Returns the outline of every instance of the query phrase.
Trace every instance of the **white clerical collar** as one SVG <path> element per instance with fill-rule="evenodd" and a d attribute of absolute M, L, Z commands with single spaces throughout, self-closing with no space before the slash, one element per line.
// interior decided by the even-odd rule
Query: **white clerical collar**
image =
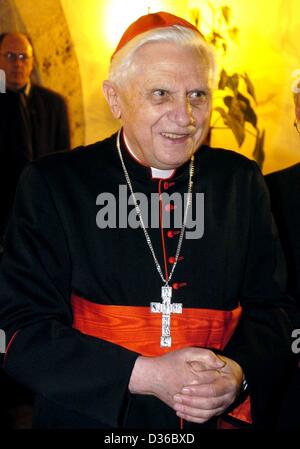
<path fill-rule="evenodd" d="M 165 179 L 170 178 L 174 173 L 175 169 L 165 170 L 159 169 L 152 167 L 150 167 L 152 176 L 152 178 L 156 178 Z M 142 163 L 136 156 L 133 152 L 128 143 L 128 141 L 126 138 L 124 131 L 123 130 L 123 135 L 125 143 L 129 152 L 133 158 L 137 160 L 141 165 Z"/>
<path fill-rule="evenodd" d="M 165 179 L 170 178 L 173 174 L 175 170 L 174 169 L 168 170 L 163 170 L 151 167 L 150 166 L 152 174 L 152 178 L 156 178 Z"/>

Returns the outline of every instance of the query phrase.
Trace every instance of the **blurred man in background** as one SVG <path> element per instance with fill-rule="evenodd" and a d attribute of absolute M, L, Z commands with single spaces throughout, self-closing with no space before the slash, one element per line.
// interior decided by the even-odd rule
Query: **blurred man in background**
<path fill-rule="evenodd" d="M 6 82 L 6 93 L 0 95 L 0 177 L 1 181 L 0 196 L 0 246 L 2 240 L 19 176 L 27 162 L 52 152 L 70 148 L 70 138 L 68 117 L 66 104 L 62 96 L 43 87 L 31 83 L 30 78 L 34 65 L 34 56 L 32 44 L 27 36 L 21 33 L 2 33 L 0 37 L 0 68 L 5 72 Z"/>

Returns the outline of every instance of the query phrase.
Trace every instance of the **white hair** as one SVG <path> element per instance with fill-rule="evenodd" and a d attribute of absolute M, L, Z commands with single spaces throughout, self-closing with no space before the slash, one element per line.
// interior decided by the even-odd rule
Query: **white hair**
<path fill-rule="evenodd" d="M 296 78 L 293 82 L 291 87 L 293 94 L 295 105 L 297 102 L 297 101 L 300 91 L 300 69 L 297 69 L 292 72 L 292 77 L 295 78 Z"/>
<path fill-rule="evenodd" d="M 293 89 L 293 95 L 295 104 L 297 105 L 297 102 L 299 102 L 300 94 L 300 82 L 298 79 L 298 82 L 295 87 L 295 89 Z"/>
<path fill-rule="evenodd" d="M 135 68 L 135 63 L 134 59 L 136 51 L 145 44 L 151 42 L 170 42 L 185 47 L 193 48 L 199 53 L 199 58 L 207 68 L 210 80 L 213 86 L 216 84 L 216 75 L 217 71 L 215 59 L 212 47 L 206 42 L 197 31 L 178 25 L 173 25 L 173 26 L 151 30 L 138 35 L 131 40 L 126 45 L 113 55 L 109 70 L 109 80 L 120 86 L 126 81 Z"/>

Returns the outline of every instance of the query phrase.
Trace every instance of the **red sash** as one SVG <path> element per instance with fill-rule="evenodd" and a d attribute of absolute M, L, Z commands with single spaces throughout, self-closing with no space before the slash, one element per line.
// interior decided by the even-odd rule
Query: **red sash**
<path fill-rule="evenodd" d="M 122 306 L 97 304 L 76 295 L 72 293 L 71 302 L 73 313 L 73 327 L 81 332 L 121 346 L 144 356 L 158 356 L 170 351 L 193 346 L 223 350 L 233 333 L 240 319 L 242 310 L 240 306 L 230 311 L 208 309 L 182 308 L 182 314 L 171 314 L 171 326 L 172 348 L 160 348 L 160 340 L 162 329 L 162 314 L 151 313 L 150 307 L 136 306 Z M 245 408 L 239 409 L 239 414 L 235 417 L 251 423 L 249 403 Z"/>
<path fill-rule="evenodd" d="M 162 314 L 151 313 L 150 307 L 135 306 L 121 306 L 96 304 L 73 294 L 71 300 L 73 312 L 73 327 L 83 333 L 114 343 L 145 356 L 158 356 L 170 351 L 170 348 L 160 348 L 160 340 L 162 329 Z M 241 306 L 231 311 L 224 311 L 208 309 L 183 308 L 182 314 L 171 314 L 172 351 L 178 349 L 189 346 L 196 346 L 222 350 L 229 340 L 239 321 L 241 313 Z"/>

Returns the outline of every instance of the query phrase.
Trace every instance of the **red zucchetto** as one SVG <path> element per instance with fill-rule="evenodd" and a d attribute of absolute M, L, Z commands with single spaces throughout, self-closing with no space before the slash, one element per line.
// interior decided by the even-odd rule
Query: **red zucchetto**
<path fill-rule="evenodd" d="M 162 28 L 174 25 L 179 25 L 193 30 L 198 32 L 203 39 L 203 36 L 197 28 L 197 27 L 189 22 L 182 18 L 166 12 L 158 12 L 156 13 L 149 14 L 142 16 L 134 22 L 127 28 L 122 37 L 112 56 L 112 57 L 130 41 L 138 35 L 153 29 L 158 28 Z"/>

